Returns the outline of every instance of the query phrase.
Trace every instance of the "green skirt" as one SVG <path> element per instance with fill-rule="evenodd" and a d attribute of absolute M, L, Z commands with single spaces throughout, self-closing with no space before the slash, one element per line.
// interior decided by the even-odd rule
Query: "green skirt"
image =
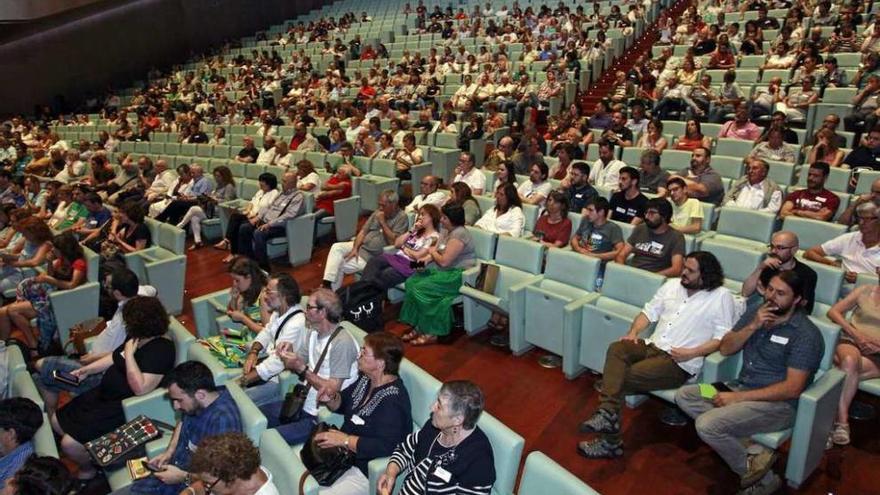
<path fill-rule="evenodd" d="M 462 284 L 462 275 L 463 269 L 458 268 L 445 270 L 439 270 L 432 268 L 422 272 L 417 272 L 406 280 L 405 300 L 399 317 L 400 321 L 410 324 L 420 332 L 429 335 L 444 336 L 450 333 L 453 322 L 452 303 L 459 294 L 459 290 Z"/>

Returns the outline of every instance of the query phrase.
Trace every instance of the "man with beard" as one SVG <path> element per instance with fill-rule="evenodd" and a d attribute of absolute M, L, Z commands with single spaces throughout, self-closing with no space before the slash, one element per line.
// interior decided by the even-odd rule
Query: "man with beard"
<path fill-rule="evenodd" d="M 710 252 L 696 251 L 687 256 L 680 279 L 669 279 L 633 320 L 629 332 L 618 341 L 611 344 L 607 350 L 600 393 L 600 404 L 596 412 L 579 426 L 582 433 L 599 433 L 598 438 L 578 443 L 578 453 L 587 458 L 612 458 L 622 456 L 621 421 L 622 403 L 625 395 L 679 387 L 701 371 L 703 357 L 718 349 L 721 339 L 733 325 L 735 316 L 735 302 L 729 290 L 723 287 L 724 275 L 720 263 Z M 651 337 L 640 336 L 653 323 L 657 324 Z"/>
<path fill-rule="evenodd" d="M 790 193 L 783 204 L 779 215 L 783 219 L 790 215 L 824 221 L 830 221 L 839 207 L 840 200 L 837 195 L 825 188 L 825 184 L 830 171 L 830 165 L 824 162 L 815 162 L 808 168 L 807 183 L 807 188 Z"/>
<path fill-rule="evenodd" d="M 646 203 L 644 213 L 644 223 L 637 225 L 625 244 L 616 257 L 615 261 L 622 264 L 626 262 L 630 254 L 634 255 L 629 264 L 637 268 L 647 270 L 668 277 L 679 277 L 682 271 L 683 259 L 685 252 L 685 240 L 681 233 L 671 228 L 672 206 L 665 198 L 652 198 Z"/>
<path fill-rule="evenodd" d="M 707 148 L 701 147 L 693 150 L 690 167 L 682 170 L 678 174 L 684 179 L 687 185 L 689 196 L 719 206 L 724 195 L 724 189 L 720 174 L 711 167 L 711 151 Z"/>
<path fill-rule="evenodd" d="M 777 453 L 747 440 L 754 434 L 782 430 L 792 427 L 800 394 L 812 381 L 824 352 L 824 342 L 821 332 L 802 310 L 801 303 L 804 293 L 804 282 L 794 270 L 779 272 L 766 285 L 763 304 L 752 303 L 731 331 L 723 336 L 719 349 L 722 355 L 732 355 L 742 350 L 742 366 L 737 380 L 726 384 L 714 394 L 704 384 L 686 385 L 676 392 L 675 403 L 694 420 L 697 433 L 709 446 L 713 448 L 740 478 L 741 493 L 760 494 L 775 493 L 782 481 L 772 470 Z"/>
<path fill-rule="evenodd" d="M 798 273 L 804 284 L 802 303 L 807 314 L 812 313 L 814 301 L 814 294 L 817 281 L 817 274 L 813 269 L 798 260 L 795 256 L 799 248 L 799 239 L 795 233 L 787 231 L 781 231 L 774 234 L 771 239 L 768 255 L 743 282 L 742 289 L 742 296 L 748 298 L 756 292 L 759 280 L 764 279 L 764 273 L 770 271 L 781 271 L 792 270 Z"/>
<path fill-rule="evenodd" d="M 148 461 L 149 465 L 158 470 L 151 476 L 135 482 L 130 489 L 131 494 L 144 494 L 177 495 L 193 484 L 192 475 L 188 470 L 197 445 L 205 438 L 225 433 L 242 432 L 242 424 L 238 407 L 226 387 L 216 387 L 210 369 L 202 363 L 194 361 L 187 361 L 174 368 L 166 379 L 168 386 L 168 395 L 174 410 L 182 413 L 182 419 L 178 422 L 166 451 Z"/>

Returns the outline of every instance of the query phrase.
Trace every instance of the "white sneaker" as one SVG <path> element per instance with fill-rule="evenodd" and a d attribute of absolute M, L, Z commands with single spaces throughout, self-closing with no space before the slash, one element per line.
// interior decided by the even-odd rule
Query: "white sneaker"
<path fill-rule="evenodd" d="M 836 422 L 833 426 L 831 436 L 833 443 L 837 445 L 848 445 L 850 442 L 850 429 L 849 424 Z"/>

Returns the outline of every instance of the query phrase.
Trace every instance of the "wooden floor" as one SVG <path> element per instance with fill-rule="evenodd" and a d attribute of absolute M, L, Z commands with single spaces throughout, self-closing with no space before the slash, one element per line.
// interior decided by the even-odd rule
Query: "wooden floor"
<path fill-rule="evenodd" d="M 506 350 L 491 346 L 484 334 L 469 338 L 461 333 L 451 344 L 407 349 L 407 357 L 440 380 L 469 379 L 480 385 L 486 395 L 488 411 L 525 438 L 525 453 L 539 449 L 603 494 L 722 494 L 733 493 L 738 481 L 721 460 L 696 435 L 692 424 L 681 428 L 663 426 L 657 415 L 666 405 L 658 399 L 651 399 L 636 410 L 625 410 L 623 423 L 625 454 L 622 459 L 610 461 L 587 460 L 576 455 L 576 443 L 586 437 L 577 431 L 578 424 L 597 406 L 598 395 L 593 388 L 595 377 L 587 374 L 567 381 L 559 369 L 546 369 L 536 364 L 541 352 L 535 351 L 516 358 Z M 852 424 L 853 444 L 845 448 L 836 448 L 828 453 L 819 468 L 799 490 L 784 490 L 780 493 L 829 494 L 880 494 L 880 454 L 879 419 Z M 210 247 L 188 254 L 185 309 L 181 319 L 190 330 L 194 329 L 189 299 L 228 287 L 229 281 L 221 260 L 224 254 Z M 292 274 L 305 292 L 319 286 L 329 243 L 315 249 L 311 263 L 295 268 L 275 266 Z M 399 307 L 386 310 L 386 329 L 400 335 L 405 328 L 394 319 Z M 784 473 L 785 455 L 776 466 L 777 473 Z M 872 403 L 880 407 L 880 402 L 867 398 Z"/>

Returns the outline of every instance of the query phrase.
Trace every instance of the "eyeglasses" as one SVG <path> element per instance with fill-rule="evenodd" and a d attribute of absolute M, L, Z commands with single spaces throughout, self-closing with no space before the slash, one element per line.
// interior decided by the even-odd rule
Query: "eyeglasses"
<path fill-rule="evenodd" d="M 786 246 L 775 244 L 769 244 L 769 248 L 772 250 L 776 250 L 778 251 L 792 249 L 795 247 L 793 246 Z"/>
<path fill-rule="evenodd" d="M 211 494 L 213 489 L 217 483 L 219 483 L 220 479 L 218 478 L 213 481 L 213 482 L 205 484 L 205 493 L 206 495 L 210 495 Z"/>
<path fill-rule="evenodd" d="M 866 222 L 875 220 L 879 217 L 875 216 L 866 216 L 868 217 L 859 216 L 858 219 L 859 222 Z"/>
<path fill-rule="evenodd" d="M 310 310 L 318 310 L 323 309 L 318 305 L 307 304 L 307 309 Z"/>

